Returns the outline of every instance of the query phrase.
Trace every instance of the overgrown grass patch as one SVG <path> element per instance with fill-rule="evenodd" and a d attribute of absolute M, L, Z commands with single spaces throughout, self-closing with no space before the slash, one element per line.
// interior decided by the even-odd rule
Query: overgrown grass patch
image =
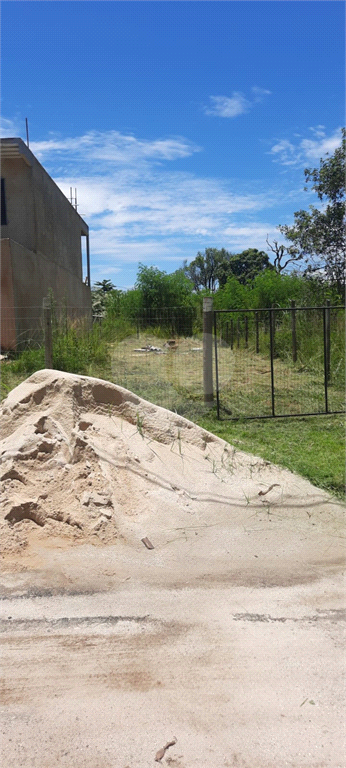
<path fill-rule="evenodd" d="M 231 422 L 232 421 L 218 421 L 214 412 L 197 419 L 197 423 L 232 444 L 236 445 L 240 450 L 254 454 L 303 476 L 319 487 L 326 490 L 344 499 L 345 485 L 345 419 L 343 415 L 317 416 Z"/>
<path fill-rule="evenodd" d="M 111 365 L 111 342 L 118 342 L 133 332 L 133 326 L 127 321 L 120 318 L 115 321 L 106 320 L 102 323 L 95 323 L 91 328 L 86 327 L 84 322 L 70 322 L 54 323 L 52 336 L 53 342 L 53 369 L 84 375 L 92 376 L 112 380 Z M 11 390 L 37 370 L 45 368 L 45 352 L 43 346 L 35 348 L 29 348 L 8 354 L 7 358 L 1 362 L 1 398 L 6 397 Z"/>

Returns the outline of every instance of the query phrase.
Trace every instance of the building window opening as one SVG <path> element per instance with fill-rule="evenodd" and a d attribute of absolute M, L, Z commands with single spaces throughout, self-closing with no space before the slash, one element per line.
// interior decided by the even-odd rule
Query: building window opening
<path fill-rule="evenodd" d="M 7 214 L 6 208 L 5 187 L 5 179 L 1 177 L 1 226 L 3 226 L 7 225 Z"/>
<path fill-rule="evenodd" d="M 88 235 L 81 234 L 81 244 L 82 266 L 82 277 L 84 284 L 90 286 L 90 276 L 89 271 L 90 273 L 89 258 L 89 250 Z"/>

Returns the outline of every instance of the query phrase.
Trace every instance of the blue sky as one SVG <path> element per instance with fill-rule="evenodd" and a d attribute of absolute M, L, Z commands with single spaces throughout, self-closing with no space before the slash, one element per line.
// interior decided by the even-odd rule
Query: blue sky
<path fill-rule="evenodd" d="M 304 191 L 304 167 L 318 167 L 320 157 L 338 147 L 344 116 L 344 3 L 339 1 L 291 0 L 192 0 L 110 0 L 62 0 L 58 2 L 5 0 L 2 4 L 2 136 L 25 136 L 25 116 L 29 120 L 30 148 L 68 197 L 70 187 L 77 188 L 79 211 L 90 227 L 92 281 L 109 278 L 121 289 L 134 285 L 139 261 L 172 272 L 207 247 L 223 247 L 235 253 L 250 247 L 267 250 L 266 236 L 284 241 L 275 227 L 293 220 L 293 212 L 318 201 L 315 195 Z"/>

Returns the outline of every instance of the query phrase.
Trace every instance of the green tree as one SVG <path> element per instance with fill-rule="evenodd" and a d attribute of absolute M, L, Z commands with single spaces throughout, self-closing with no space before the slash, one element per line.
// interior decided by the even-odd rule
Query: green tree
<path fill-rule="evenodd" d="M 275 256 L 273 266 L 276 272 L 280 273 L 285 270 L 288 264 L 296 262 L 303 259 L 303 254 L 299 253 L 299 248 L 292 246 L 286 246 L 282 244 L 279 245 L 277 240 L 273 240 L 273 244 L 269 242 L 268 235 L 266 241 L 269 248 Z"/>
<path fill-rule="evenodd" d="M 225 260 L 229 255 L 224 249 L 220 250 L 213 248 L 206 248 L 203 255 L 200 251 L 196 257 L 188 266 L 186 261 L 183 267 L 186 276 L 192 281 L 195 291 L 198 292 L 202 289 L 212 292 L 215 291 L 218 281 L 218 272 L 221 261 Z"/>
<path fill-rule="evenodd" d="M 342 145 L 336 149 L 333 155 L 321 158 L 319 168 L 304 170 L 306 181 L 312 183 L 312 188 L 317 194 L 320 201 L 326 205 L 320 209 L 309 205 L 309 211 L 301 210 L 294 214 L 295 221 L 292 226 L 280 225 L 279 229 L 300 253 L 307 263 L 307 272 L 323 271 L 328 280 L 337 287 L 340 293 L 344 293 L 345 285 L 344 263 L 345 245 L 345 171 L 346 129 L 342 129 Z"/>
<path fill-rule="evenodd" d="M 106 311 L 106 297 L 110 295 L 115 289 L 115 285 L 108 279 L 103 279 L 105 280 L 95 282 L 91 290 L 92 310 L 94 315 L 101 317 L 105 315 Z"/>
<path fill-rule="evenodd" d="M 166 273 L 153 266 L 149 267 L 143 264 L 139 264 L 135 288 L 140 291 L 142 307 L 148 309 L 155 309 L 167 305 L 168 301 L 168 289 L 165 278 L 167 277 Z"/>
<path fill-rule="evenodd" d="M 135 288 L 140 297 L 140 313 L 143 317 L 143 321 L 150 325 L 156 325 L 168 327 L 175 333 L 187 335 L 191 335 L 195 312 L 195 304 L 193 294 L 193 285 L 181 269 L 169 274 L 154 267 L 150 267 L 140 264 L 139 266 Z"/>
<path fill-rule="evenodd" d="M 105 279 L 101 281 L 96 281 L 94 285 L 93 290 L 96 288 L 96 290 L 100 290 L 105 293 L 106 293 L 115 289 L 116 287 L 109 279 Z"/>
<path fill-rule="evenodd" d="M 263 251 L 258 251 L 258 249 L 250 248 L 239 254 L 231 256 L 226 266 L 228 267 L 228 274 L 234 275 L 238 279 L 240 283 L 244 285 L 254 280 L 255 277 L 267 269 L 273 269 L 272 265 L 270 264 L 268 255 Z"/>
<path fill-rule="evenodd" d="M 214 301 L 214 309 L 244 309 L 251 308 L 251 292 L 248 286 L 242 285 L 234 275 L 229 276 L 225 285 L 216 293 Z"/>
<path fill-rule="evenodd" d="M 141 307 L 149 309 L 172 307 L 193 306 L 193 302 L 191 281 L 187 278 L 182 269 L 170 274 L 151 266 L 149 267 L 140 263 L 135 286 L 136 290 L 140 292 L 141 298 Z"/>
<path fill-rule="evenodd" d="M 168 306 L 173 307 L 194 306 L 192 291 L 193 292 L 191 281 L 187 278 L 182 269 L 179 269 L 174 272 L 166 276 L 167 280 L 166 279 L 168 294 Z"/>
<path fill-rule="evenodd" d="M 198 292 L 204 289 L 214 293 L 217 287 L 222 288 L 226 285 L 228 278 L 232 276 L 236 277 L 240 283 L 245 284 L 254 279 L 256 275 L 267 269 L 272 269 L 268 256 L 265 252 L 252 248 L 246 250 L 239 254 L 232 254 L 224 249 L 206 248 L 204 254 L 198 252 L 197 256 L 188 266 L 185 261 L 183 269 L 187 277 L 192 281 L 195 291 Z"/>

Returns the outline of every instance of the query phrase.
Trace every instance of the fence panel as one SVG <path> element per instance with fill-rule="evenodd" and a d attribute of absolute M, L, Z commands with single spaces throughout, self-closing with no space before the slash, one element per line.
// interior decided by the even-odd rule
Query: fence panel
<path fill-rule="evenodd" d="M 330 308 L 330 363 L 328 385 L 328 409 L 332 412 L 345 411 L 345 312 L 344 308 Z"/>
<path fill-rule="evenodd" d="M 117 384 L 156 404 L 192 418 L 196 410 L 203 409 L 203 347 L 201 335 L 193 335 L 193 327 L 194 313 L 190 317 L 176 309 L 168 308 L 162 311 L 156 310 L 142 312 L 134 321 L 136 332 L 120 341 L 111 345 L 111 360 L 112 380 Z"/>
<path fill-rule="evenodd" d="M 215 315 L 215 339 L 217 346 L 217 357 L 218 411 L 224 418 L 265 418 L 277 416 L 316 414 L 330 412 L 343 412 L 345 405 L 345 360 L 344 307 L 326 307 L 296 308 L 293 302 L 290 308 L 271 308 L 260 310 L 216 310 Z"/>
<path fill-rule="evenodd" d="M 271 374 L 269 352 L 269 313 L 240 312 L 216 312 L 218 373 L 219 395 L 223 415 L 235 418 L 245 415 L 250 417 L 255 416 L 260 412 L 264 415 L 271 416 Z M 260 346 L 261 352 L 255 352 Z"/>

